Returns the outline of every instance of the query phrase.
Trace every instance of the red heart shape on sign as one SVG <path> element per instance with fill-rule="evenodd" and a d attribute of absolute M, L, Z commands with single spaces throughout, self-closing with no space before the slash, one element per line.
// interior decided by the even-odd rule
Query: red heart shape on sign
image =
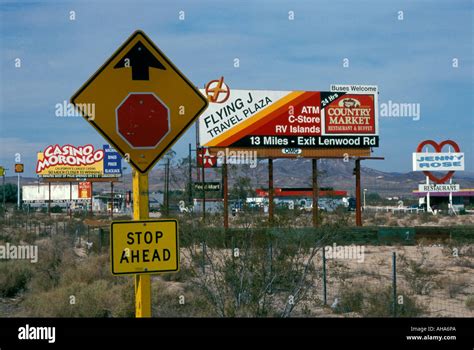
<path fill-rule="evenodd" d="M 436 152 L 441 152 L 443 147 L 446 145 L 451 145 L 456 153 L 461 151 L 457 143 L 451 140 L 445 140 L 439 144 L 432 140 L 426 140 L 419 144 L 416 151 L 421 153 L 424 146 L 429 145 L 433 146 Z M 439 184 L 445 183 L 448 180 L 453 176 L 455 171 L 449 171 L 446 175 L 441 178 L 435 176 L 429 171 L 423 171 L 424 174 L 429 177 L 430 180 Z"/>

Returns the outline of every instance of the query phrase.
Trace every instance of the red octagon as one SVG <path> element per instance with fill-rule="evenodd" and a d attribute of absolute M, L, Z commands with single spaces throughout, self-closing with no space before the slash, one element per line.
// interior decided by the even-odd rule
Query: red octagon
<path fill-rule="evenodd" d="M 170 120 L 169 111 L 166 105 L 152 93 L 131 93 L 126 97 L 116 109 L 117 127 L 118 134 L 129 144 L 134 148 L 154 148 L 167 135 L 170 130 Z"/>

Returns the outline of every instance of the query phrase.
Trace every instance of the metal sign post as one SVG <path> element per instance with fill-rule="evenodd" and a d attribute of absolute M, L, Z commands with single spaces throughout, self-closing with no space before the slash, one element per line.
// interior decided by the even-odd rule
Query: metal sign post
<path fill-rule="evenodd" d="M 20 210 L 20 173 L 16 174 L 18 175 L 17 184 L 17 209 Z"/>
<path fill-rule="evenodd" d="M 361 196 L 360 175 L 360 158 L 355 159 L 355 166 L 356 186 L 356 194 L 355 192 L 356 198 L 356 226 L 362 226 L 361 204 Z"/>
<path fill-rule="evenodd" d="M 206 217 L 206 200 L 205 181 L 205 168 L 204 159 L 202 162 L 202 204 L 202 222 L 205 223 Z"/>
<path fill-rule="evenodd" d="M 268 168 L 269 184 L 268 195 L 269 201 L 268 205 L 269 221 L 270 225 L 273 225 L 274 217 L 274 199 L 273 178 L 273 159 L 269 157 L 268 162 Z"/>
<path fill-rule="evenodd" d="M 5 171 L 8 170 L 0 166 L 0 175 L 2 176 L 3 180 L 2 184 L 3 192 L 3 204 L 2 208 L 4 217 L 6 216 L 6 209 L 5 204 L 6 206 L 5 193 Z"/>
<path fill-rule="evenodd" d="M 427 193 L 426 202 L 426 211 L 428 212 L 432 212 L 432 210 L 430 204 L 430 192 L 428 189 Z M 426 185 L 430 186 L 430 181 L 428 176 L 426 176 Z"/>
<path fill-rule="evenodd" d="M 318 216 L 319 214 L 319 192 L 317 168 L 317 163 L 318 159 L 312 159 L 312 171 L 313 203 L 313 227 L 317 227 L 319 224 Z"/>
<path fill-rule="evenodd" d="M 24 172 L 24 164 L 22 163 L 16 163 L 15 166 L 15 172 L 16 172 L 18 176 L 17 181 L 17 209 L 20 210 L 21 205 L 21 201 L 20 196 L 21 198 L 20 183 L 20 174 Z"/>
<path fill-rule="evenodd" d="M 228 175 L 227 158 L 228 157 L 224 156 L 224 161 L 222 165 L 222 172 L 223 190 L 224 220 L 224 228 L 228 230 L 229 224 L 228 201 Z"/>
<path fill-rule="evenodd" d="M 148 178 L 148 174 L 142 174 L 134 169 L 133 174 L 133 220 L 145 220 L 149 218 Z M 151 288 L 150 275 L 142 274 L 135 274 L 135 295 L 136 317 L 151 317 Z"/>

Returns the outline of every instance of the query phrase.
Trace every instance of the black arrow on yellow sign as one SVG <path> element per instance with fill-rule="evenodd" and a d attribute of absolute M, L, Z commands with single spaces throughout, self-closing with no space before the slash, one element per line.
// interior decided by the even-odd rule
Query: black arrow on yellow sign
<path fill-rule="evenodd" d="M 149 68 L 151 67 L 159 69 L 166 70 L 166 69 L 160 61 L 139 41 L 122 58 L 114 67 L 116 69 L 127 67 L 132 67 L 132 80 L 149 80 Z"/>

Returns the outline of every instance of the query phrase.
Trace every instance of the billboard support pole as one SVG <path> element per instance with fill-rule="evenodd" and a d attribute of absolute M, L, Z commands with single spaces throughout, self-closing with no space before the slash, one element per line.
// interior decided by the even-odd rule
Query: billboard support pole
<path fill-rule="evenodd" d="M 431 192 L 427 191 L 426 204 L 426 210 L 428 213 L 432 212 L 430 204 L 430 193 Z M 426 185 L 430 185 L 429 177 L 427 175 L 426 178 Z"/>
<path fill-rule="evenodd" d="M 193 188 L 192 179 L 192 156 L 191 151 L 192 153 L 191 144 L 190 142 L 189 144 L 189 152 L 188 157 L 189 175 L 188 173 L 189 178 L 189 182 L 188 205 L 191 206 L 192 204 L 192 192 Z"/>
<path fill-rule="evenodd" d="M 51 216 L 51 182 L 48 182 L 48 215 Z"/>
<path fill-rule="evenodd" d="M 3 186 L 2 184 L 3 190 L 3 210 L 4 218 L 6 218 L 6 208 L 5 204 L 6 206 L 5 191 L 5 172 L 3 175 Z"/>
<path fill-rule="evenodd" d="M 113 219 L 114 202 L 114 185 L 112 180 L 111 182 L 111 212 L 110 217 L 112 221 Z"/>
<path fill-rule="evenodd" d="M 142 174 L 135 170 L 133 172 L 133 216 L 134 220 L 147 220 L 149 215 L 149 211 L 148 204 L 149 206 L 148 193 L 148 174 Z M 135 274 L 135 296 L 136 318 L 151 317 L 151 288 L 150 275 L 146 274 Z"/>
<path fill-rule="evenodd" d="M 69 218 L 71 221 L 72 217 L 72 183 L 71 181 L 69 182 L 70 186 L 70 194 L 69 211 Z M 78 187 L 78 192 L 79 190 L 79 185 Z"/>
<path fill-rule="evenodd" d="M 206 204 L 205 185 L 205 170 L 204 161 L 203 157 L 201 158 L 202 162 L 202 203 L 202 209 L 203 211 L 202 218 L 204 224 L 206 217 Z"/>
<path fill-rule="evenodd" d="M 90 208 L 90 214 L 92 217 L 93 213 L 93 183 L 92 181 L 90 182 L 91 186 L 90 184 L 91 189 L 91 193 Z"/>
<path fill-rule="evenodd" d="M 361 196 L 360 175 L 360 158 L 355 159 L 355 166 L 356 186 L 356 216 L 356 226 L 362 226 L 361 204 Z"/>
<path fill-rule="evenodd" d="M 453 198 L 452 191 L 450 191 L 449 194 L 449 214 L 453 215 L 457 215 L 455 210 L 453 206 Z M 452 177 L 450 177 L 449 182 L 451 185 L 452 183 Z M 448 151 L 449 149 L 449 153 L 451 153 L 451 146 L 449 146 Z"/>
<path fill-rule="evenodd" d="M 17 207 L 19 211 L 20 209 L 20 173 L 16 174 L 18 175 L 17 186 Z"/>
<path fill-rule="evenodd" d="M 222 166 L 223 186 L 223 192 L 224 212 L 224 228 L 228 230 L 229 224 L 228 201 L 228 176 L 227 159 L 225 155 L 224 158 L 224 162 Z"/>
<path fill-rule="evenodd" d="M 170 164 L 169 159 L 168 157 L 165 164 L 165 183 L 164 196 L 165 212 L 166 216 L 169 216 L 169 168 Z"/>
<path fill-rule="evenodd" d="M 269 189 L 268 191 L 269 197 L 268 195 L 269 201 L 269 210 L 268 208 L 269 216 L 269 221 L 270 225 L 273 225 L 274 217 L 274 199 L 273 178 L 273 159 L 269 157 L 268 162 Z"/>
<path fill-rule="evenodd" d="M 313 212 L 312 210 L 313 218 L 313 227 L 315 227 L 319 226 L 318 218 L 319 210 L 319 204 L 318 206 L 319 201 L 318 174 L 317 163 L 318 159 L 317 159 L 312 158 L 312 176 L 313 198 Z"/>

